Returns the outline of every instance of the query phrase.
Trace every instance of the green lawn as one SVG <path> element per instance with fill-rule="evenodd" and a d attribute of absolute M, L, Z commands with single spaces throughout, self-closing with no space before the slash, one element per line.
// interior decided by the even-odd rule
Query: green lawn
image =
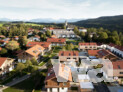
<path fill-rule="evenodd" d="M 36 74 L 36 75 L 29 78 L 23 81 L 22 82 L 15 85 L 4 90 L 2 91 L 5 92 L 32 92 L 33 88 L 34 89 L 36 90 L 33 92 L 41 92 L 42 87 L 44 86 L 44 82 L 47 70 L 46 68 L 45 71 L 44 69 L 41 73 L 40 71 L 40 74 Z"/>
<path fill-rule="evenodd" d="M 0 23 L 0 27 L 4 26 L 2 25 L 4 24 Z"/>
<path fill-rule="evenodd" d="M 33 89 L 35 82 L 34 84 L 33 78 L 30 78 L 18 84 L 8 88 L 2 91 L 5 92 L 31 92 Z"/>

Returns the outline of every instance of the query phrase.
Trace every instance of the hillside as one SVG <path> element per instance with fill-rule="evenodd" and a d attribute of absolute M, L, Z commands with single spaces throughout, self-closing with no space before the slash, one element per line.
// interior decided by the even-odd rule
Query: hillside
<path fill-rule="evenodd" d="M 122 31 L 123 33 L 123 15 L 118 15 L 120 16 L 110 16 L 106 17 L 108 16 L 102 17 L 101 17 L 94 19 L 89 19 L 76 22 L 74 24 L 78 26 L 83 26 L 88 28 L 91 27 L 96 27 L 97 28 L 102 27 L 107 29 L 112 30 Z"/>

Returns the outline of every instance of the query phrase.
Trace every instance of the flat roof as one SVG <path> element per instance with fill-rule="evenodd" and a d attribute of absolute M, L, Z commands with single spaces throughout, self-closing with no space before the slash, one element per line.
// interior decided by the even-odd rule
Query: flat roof
<path fill-rule="evenodd" d="M 90 82 L 80 82 L 80 88 L 83 89 L 94 89 L 94 87 L 92 83 Z"/>
<path fill-rule="evenodd" d="M 85 74 L 79 74 L 78 77 L 79 80 L 83 80 L 87 79 L 90 80 L 89 76 Z"/>

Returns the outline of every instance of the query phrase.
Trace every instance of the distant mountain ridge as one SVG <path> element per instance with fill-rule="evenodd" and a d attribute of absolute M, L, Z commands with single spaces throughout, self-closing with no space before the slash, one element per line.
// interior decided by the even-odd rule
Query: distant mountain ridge
<path fill-rule="evenodd" d="M 23 20 L 15 19 L 1 18 L 0 17 L 0 21 L 1 21 L 5 22 L 3 21 L 8 22 L 21 21 L 25 22 L 29 22 L 42 23 L 63 23 L 67 20 L 67 22 L 76 22 L 84 19 L 58 19 L 56 20 L 57 19 L 47 18 L 40 18 L 28 20 Z"/>
<path fill-rule="evenodd" d="M 82 20 L 77 22 L 73 23 L 74 25 L 88 27 L 86 28 L 94 27 L 98 28 L 101 27 L 111 30 L 115 30 L 122 31 L 123 33 L 123 15 L 119 15 L 117 16 L 106 16 L 93 19 Z"/>

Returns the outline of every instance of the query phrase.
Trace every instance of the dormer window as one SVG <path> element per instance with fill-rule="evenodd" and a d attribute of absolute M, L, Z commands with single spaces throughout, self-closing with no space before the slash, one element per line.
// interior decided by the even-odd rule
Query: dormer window
<path fill-rule="evenodd" d="M 34 50 L 33 53 L 37 53 L 37 50 Z"/>
<path fill-rule="evenodd" d="M 61 56 L 63 56 L 63 53 L 61 53 Z"/>

